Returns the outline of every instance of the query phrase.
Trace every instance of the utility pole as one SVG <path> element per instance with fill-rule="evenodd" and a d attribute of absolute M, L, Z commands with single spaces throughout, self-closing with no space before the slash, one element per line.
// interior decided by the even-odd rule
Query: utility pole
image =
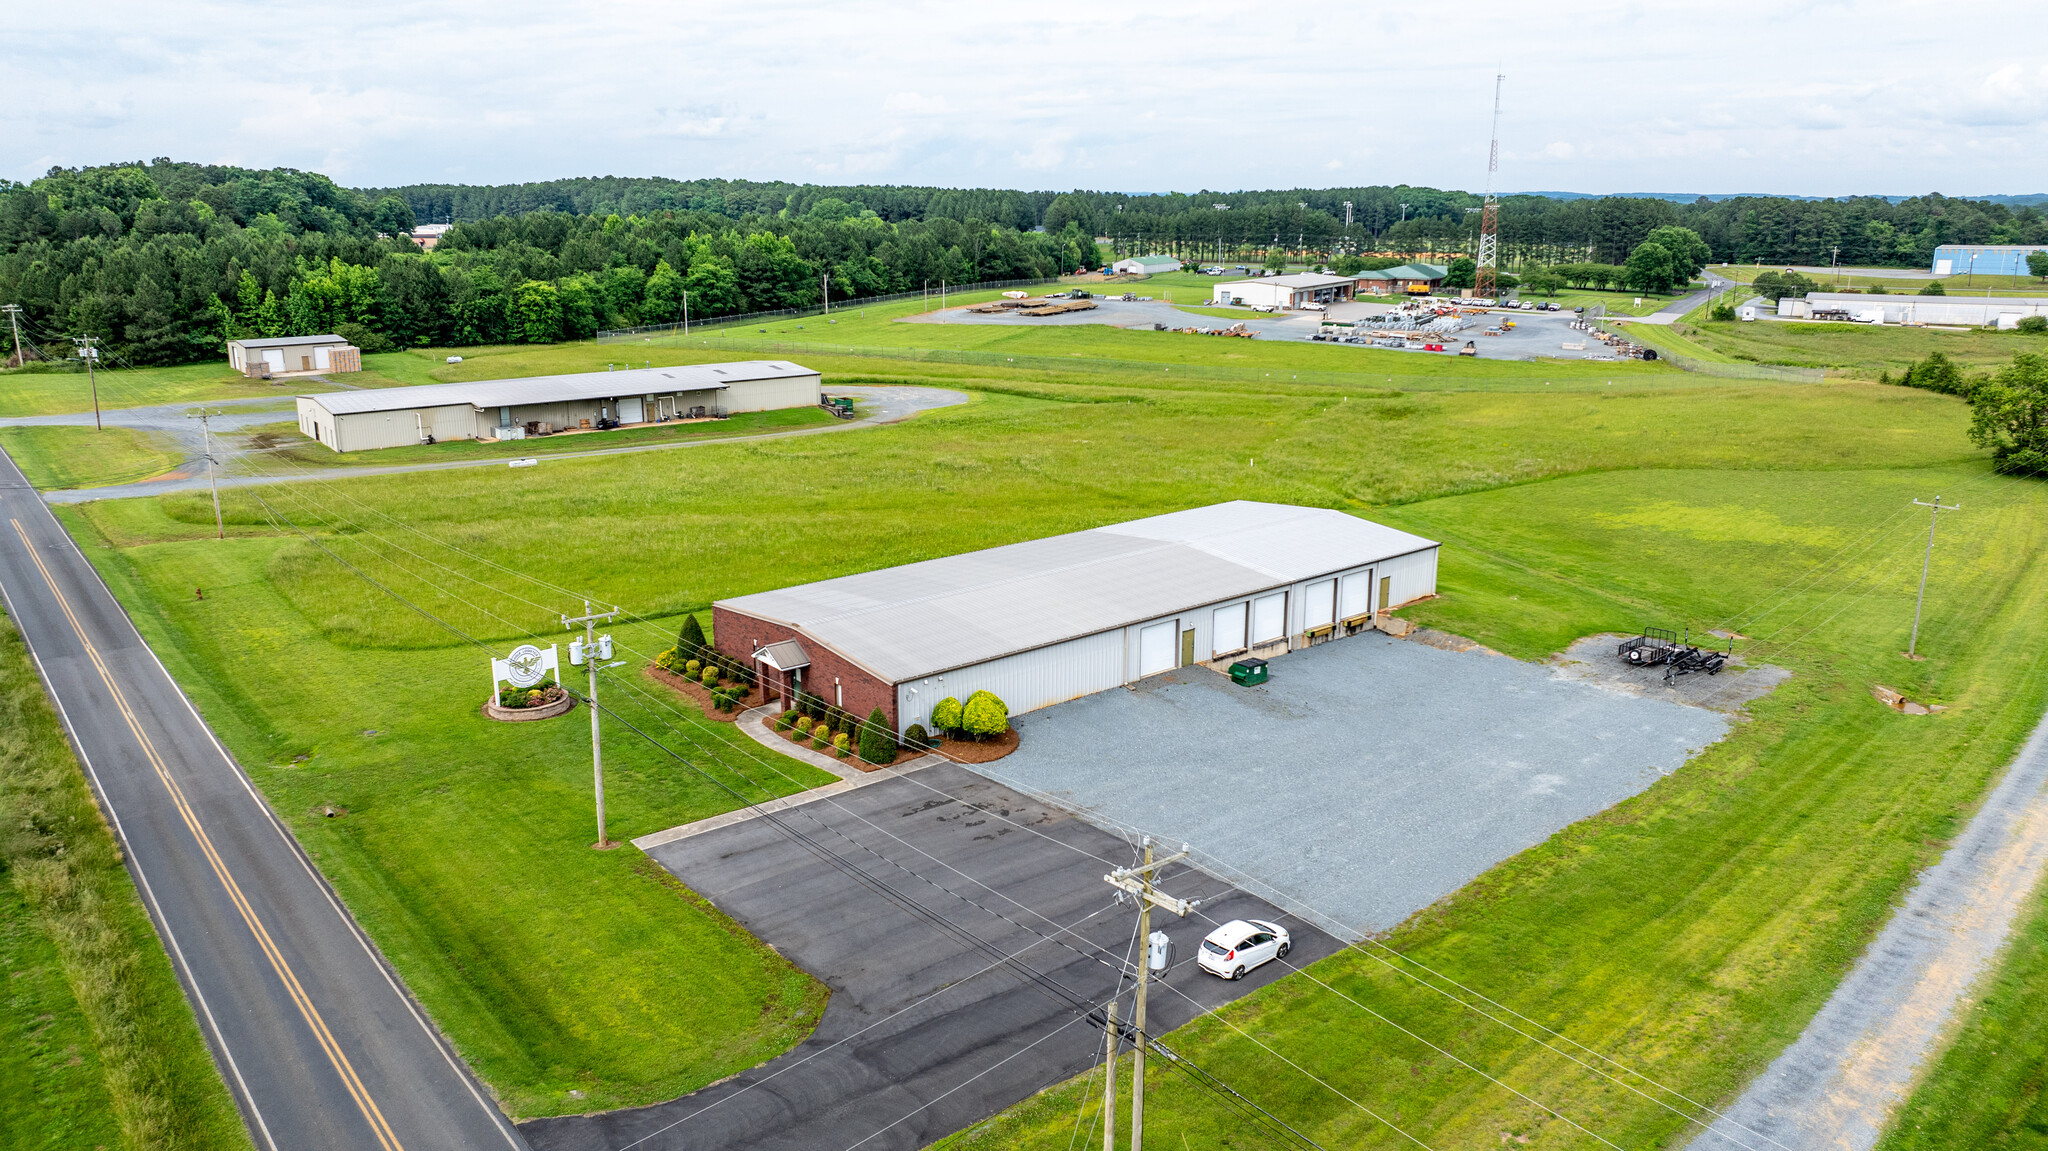
<path fill-rule="evenodd" d="M 1119 1039 L 1117 1025 L 1116 998 L 1113 994 L 1106 1011 L 1107 1051 L 1105 1062 L 1106 1071 L 1103 1122 L 1103 1151 L 1114 1151 L 1115 1124 L 1116 1056 Z"/>
<path fill-rule="evenodd" d="M 1190 855 L 1189 848 L 1184 843 L 1180 851 L 1163 859 L 1154 860 L 1152 837 L 1146 836 L 1143 841 L 1143 865 L 1137 868 L 1120 868 L 1105 876 L 1104 880 L 1120 891 L 1137 898 L 1139 905 L 1139 935 L 1144 947 L 1137 979 L 1133 1019 L 1133 1082 L 1130 1151 L 1142 1151 L 1145 1054 L 1149 1040 L 1146 1032 L 1148 975 L 1153 970 L 1165 970 L 1166 950 L 1164 933 L 1155 937 L 1150 928 L 1152 907 L 1156 905 L 1183 917 L 1201 905 L 1199 901 L 1189 901 L 1162 895 L 1155 890 L 1154 879 L 1159 870 Z"/>
<path fill-rule="evenodd" d="M 8 316 L 12 327 L 16 366 L 20 366 L 26 362 L 22 357 L 18 323 L 19 315 L 22 309 L 17 303 L 0 306 L 0 311 L 4 311 Z"/>
<path fill-rule="evenodd" d="M 211 414 L 202 408 L 196 415 L 188 415 L 188 418 L 199 418 L 202 424 L 203 452 L 206 459 L 209 484 L 211 490 L 214 509 L 216 514 L 217 538 L 224 540 L 224 527 L 214 468 L 215 461 L 211 454 L 209 419 Z"/>
<path fill-rule="evenodd" d="M 829 316 L 829 273 L 821 273 L 821 298 L 824 314 Z"/>
<path fill-rule="evenodd" d="M 73 339 L 78 356 L 86 362 L 91 386 L 96 430 L 103 430 L 103 426 L 97 396 L 95 366 L 99 354 L 95 342 L 97 337 L 89 335 Z"/>
<path fill-rule="evenodd" d="M 1931 551 L 1935 536 L 1935 526 L 1940 510 L 1960 510 L 1961 505 L 1942 505 L 1940 495 L 1932 503 L 1916 500 L 1912 501 L 1919 506 L 1931 507 L 1929 536 L 1923 563 L 1923 572 L 1920 582 L 1913 627 L 1907 655 L 1909 659 L 1916 659 L 1917 640 L 1929 569 L 1931 565 Z"/>
<path fill-rule="evenodd" d="M 688 294 L 685 289 L 681 294 L 682 298 L 683 318 L 684 333 L 687 338 L 689 330 Z"/>
<path fill-rule="evenodd" d="M 584 600 L 584 616 L 573 618 L 561 616 L 565 630 L 573 630 L 574 625 L 581 624 L 586 628 L 586 638 L 570 644 L 571 664 L 587 666 L 589 681 L 588 693 L 591 731 L 598 839 L 595 847 L 601 851 L 611 846 L 606 834 L 598 700 L 598 673 L 601 668 L 621 666 L 624 661 L 602 665 L 601 660 L 609 660 L 612 654 L 612 639 L 609 634 L 599 635 L 594 633 L 595 624 L 601 620 L 608 622 L 620 612 L 616 607 L 608 611 L 593 611 L 589 600 Z"/>
<path fill-rule="evenodd" d="M 1839 246 L 1831 247 L 1831 278 L 1835 286 L 1839 286 L 1839 265 L 1838 261 L 1839 251 Z"/>

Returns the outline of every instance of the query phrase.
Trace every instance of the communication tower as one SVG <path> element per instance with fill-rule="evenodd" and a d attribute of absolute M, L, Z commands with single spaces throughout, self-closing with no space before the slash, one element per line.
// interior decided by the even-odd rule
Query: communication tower
<path fill-rule="evenodd" d="M 1488 170 L 1475 272 L 1474 295 L 1483 298 L 1497 298 L 1498 201 L 1494 187 L 1498 158 L 1498 124 L 1501 90 L 1504 74 L 1497 74 Z"/>

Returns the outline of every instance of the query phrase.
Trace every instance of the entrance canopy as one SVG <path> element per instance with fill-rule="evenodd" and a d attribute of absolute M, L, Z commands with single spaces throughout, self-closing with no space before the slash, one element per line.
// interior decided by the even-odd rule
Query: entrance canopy
<path fill-rule="evenodd" d="M 755 652 L 754 659 L 776 670 L 789 672 L 807 668 L 810 664 L 807 654 L 796 640 L 785 640 L 766 645 Z"/>

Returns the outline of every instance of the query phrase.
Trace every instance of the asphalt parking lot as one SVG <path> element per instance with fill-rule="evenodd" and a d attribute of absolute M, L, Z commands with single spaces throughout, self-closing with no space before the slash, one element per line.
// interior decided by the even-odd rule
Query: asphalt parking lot
<path fill-rule="evenodd" d="M 1216 672 L 1196 666 L 1017 717 L 1021 748 L 983 769 L 1006 783 L 1070 807 L 1105 827 L 1138 830 L 1193 846 L 1203 866 L 1345 938 L 1390 928 L 1499 862 L 1638 792 L 1726 733 L 1729 720 L 1717 711 L 1609 688 L 1479 649 L 1457 653 L 1369 632 L 1277 658 L 1263 687 L 1241 688 Z"/>
<path fill-rule="evenodd" d="M 1129 842 L 960 767 L 943 763 L 788 810 L 776 821 L 758 818 L 655 847 L 649 853 L 671 873 L 831 988 L 831 1000 L 818 1030 L 791 1053 L 669 1104 L 599 1115 L 531 1120 L 520 1129 L 536 1151 L 711 1148 L 918 1148 L 1091 1067 L 1103 1036 L 1059 997 L 846 873 L 852 867 L 1092 1004 L 1107 999 L 1134 932 L 1134 909 L 1115 904 L 1103 873 L 1136 859 Z M 1218 920 L 1277 917 L 1295 936 L 1289 964 L 1312 962 L 1336 951 L 1338 941 L 1211 877 L 1177 868 L 1164 873 L 1160 886 L 1171 894 L 1208 901 L 1187 921 L 1155 913 L 1154 924 L 1175 940 L 1173 967 L 1150 997 L 1151 1029 L 1157 1035 L 1285 975 L 1288 964 L 1271 963 L 1233 984 L 1193 969 L 1194 948 Z M 678 978 L 688 977 L 687 957 L 677 956 Z"/>

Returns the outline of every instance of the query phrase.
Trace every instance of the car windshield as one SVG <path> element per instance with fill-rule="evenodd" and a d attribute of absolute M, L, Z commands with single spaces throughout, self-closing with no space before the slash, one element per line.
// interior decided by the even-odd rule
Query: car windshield
<path fill-rule="evenodd" d="M 1204 950 L 1214 954 L 1226 954 L 1228 949 L 1212 940 L 1205 940 L 1203 944 Z"/>

